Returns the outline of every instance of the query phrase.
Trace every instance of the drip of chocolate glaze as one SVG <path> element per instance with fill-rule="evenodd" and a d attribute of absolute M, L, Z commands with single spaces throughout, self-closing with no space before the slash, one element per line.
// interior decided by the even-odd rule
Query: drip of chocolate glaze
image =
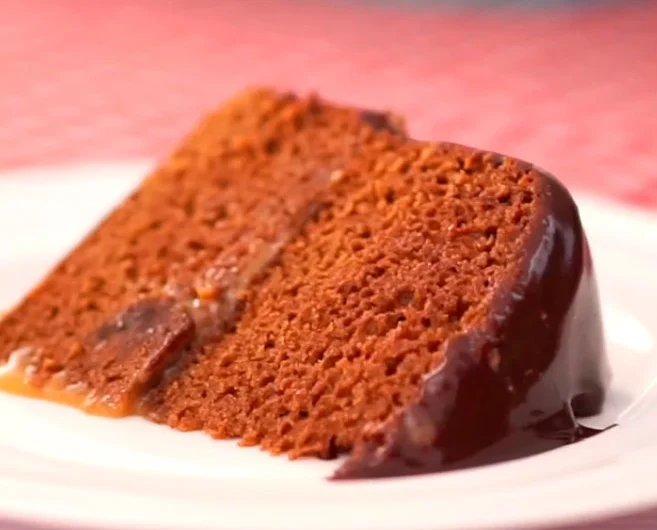
<path fill-rule="evenodd" d="M 489 319 L 481 329 L 457 337 L 447 344 L 444 364 L 424 380 L 419 400 L 358 444 L 347 461 L 336 473 L 333 479 L 352 479 L 409 475 L 482 465 L 535 454 L 586 438 L 599 432 L 579 425 L 575 419 L 600 413 L 611 374 L 605 352 L 595 277 L 589 249 L 574 202 L 565 188 L 552 176 L 527 164 L 521 168 L 540 172 L 539 206 L 517 275 L 501 288 L 493 301 Z"/>

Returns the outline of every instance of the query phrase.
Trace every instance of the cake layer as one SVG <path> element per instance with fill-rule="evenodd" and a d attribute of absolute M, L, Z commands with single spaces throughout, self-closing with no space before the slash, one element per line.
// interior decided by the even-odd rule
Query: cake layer
<path fill-rule="evenodd" d="M 88 405 L 94 408 L 99 401 L 108 405 L 108 415 L 133 414 L 140 406 L 142 392 L 136 387 L 152 385 L 173 360 L 178 363 L 181 349 L 199 350 L 207 341 L 216 342 L 235 324 L 252 287 L 285 245 L 322 206 L 334 170 L 361 148 L 362 135 L 373 135 L 373 128 L 363 124 L 358 111 L 322 107 L 314 97 L 301 102 L 291 96 L 255 91 L 241 96 L 204 120 L 172 156 L 132 196 L 109 216 L 26 300 L 0 323 L 0 360 L 21 349 L 22 364 L 29 367 L 31 381 L 39 387 L 55 373 L 60 381 L 89 391 Z M 173 328 L 183 309 L 192 322 L 174 347 L 161 347 Z M 160 329 L 158 341 L 149 336 L 152 329 Z M 138 308 L 157 313 L 155 321 Z M 140 328 L 122 325 L 126 317 Z"/>
<path fill-rule="evenodd" d="M 607 377 L 595 282 L 586 243 L 572 198 L 552 177 L 521 161 L 452 144 L 415 142 L 405 136 L 400 119 L 380 113 L 336 107 L 318 100 L 259 90 L 245 93 L 209 116 L 152 175 L 0 323 L 0 360 L 9 361 L 4 388 L 57 400 L 108 416 L 139 414 L 181 430 L 201 429 L 218 438 L 239 438 L 244 445 L 258 444 L 273 453 L 328 458 L 356 449 L 339 477 L 374 476 L 431 471 L 463 461 L 500 442 L 517 440 L 518 432 L 532 432 L 531 440 L 521 444 L 524 452 L 566 443 L 583 434 L 573 419 L 572 399 L 583 414 L 600 409 Z"/>

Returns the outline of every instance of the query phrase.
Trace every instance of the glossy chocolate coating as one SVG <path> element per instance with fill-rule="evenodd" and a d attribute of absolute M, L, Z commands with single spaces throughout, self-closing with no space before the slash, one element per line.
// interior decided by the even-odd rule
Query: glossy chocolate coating
<path fill-rule="evenodd" d="M 522 169 L 533 170 L 539 179 L 538 207 L 521 262 L 516 272 L 495 294 L 489 319 L 481 329 L 458 337 L 447 344 L 445 364 L 425 379 L 419 400 L 355 449 L 348 461 L 338 470 L 334 478 L 343 479 L 398 476 L 439 471 L 497 462 L 541 452 L 591 436 L 595 431 L 579 426 L 574 417 L 595 415 L 601 410 L 610 376 L 605 350 L 596 282 L 588 244 L 573 200 L 568 192 L 554 177 L 522 162 Z"/>

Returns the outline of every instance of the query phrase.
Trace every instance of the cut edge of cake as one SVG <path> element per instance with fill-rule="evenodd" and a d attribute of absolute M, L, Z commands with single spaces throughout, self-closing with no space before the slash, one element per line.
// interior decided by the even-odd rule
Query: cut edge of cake
<path fill-rule="evenodd" d="M 406 137 L 402 119 L 391 114 L 329 105 L 314 95 L 304 98 L 259 88 L 245 92 L 205 118 L 166 160 L 14 309 L 0 321 L 0 358 L 9 361 L 0 377 L 4 389 L 65 402 L 93 413 L 114 416 L 138 413 L 181 430 L 203 429 L 218 438 L 236 437 L 276 453 L 329 458 L 354 450 L 336 479 L 420 473 L 459 466 L 483 456 L 487 461 L 562 445 L 585 436 L 573 414 L 593 414 L 601 407 L 608 378 L 593 266 L 575 204 L 565 188 L 550 175 L 516 159 L 453 144 L 419 142 Z M 72 277 L 80 287 L 64 302 Z"/>

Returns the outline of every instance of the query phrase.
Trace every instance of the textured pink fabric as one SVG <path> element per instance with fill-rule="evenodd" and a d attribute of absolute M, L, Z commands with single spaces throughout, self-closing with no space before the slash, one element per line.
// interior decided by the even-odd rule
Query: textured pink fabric
<path fill-rule="evenodd" d="M 200 1 L 115 0 L 111 2 L 3 0 L 0 4 L 0 167 L 55 163 L 77 159 L 108 159 L 162 156 L 201 113 L 248 84 L 271 84 L 303 90 L 315 89 L 334 99 L 359 105 L 391 108 L 409 115 L 411 129 L 418 137 L 450 140 L 490 148 L 529 159 L 555 173 L 567 183 L 638 204 L 657 206 L 657 33 L 657 4 L 625 1 L 573 10 L 461 12 L 424 8 L 382 8 L 351 3 L 292 0 Z"/>
<path fill-rule="evenodd" d="M 408 116 L 411 131 L 420 138 L 449 140 L 483 147 L 529 159 L 556 174 L 569 185 L 652 209 L 657 206 L 657 3 L 621 1 L 576 10 L 471 12 L 366 6 L 349 1 L 325 3 L 320 0 L 177 0 L 115 0 L 104 2 L 77 0 L 0 0 L 0 170 L 23 165 L 43 165 L 93 159 L 109 160 L 163 156 L 203 112 L 249 84 L 270 84 L 305 91 L 313 89 L 334 100 L 362 106 L 390 108 Z M 657 512 L 605 524 L 602 528 L 651 528 L 657 524 Z"/>

